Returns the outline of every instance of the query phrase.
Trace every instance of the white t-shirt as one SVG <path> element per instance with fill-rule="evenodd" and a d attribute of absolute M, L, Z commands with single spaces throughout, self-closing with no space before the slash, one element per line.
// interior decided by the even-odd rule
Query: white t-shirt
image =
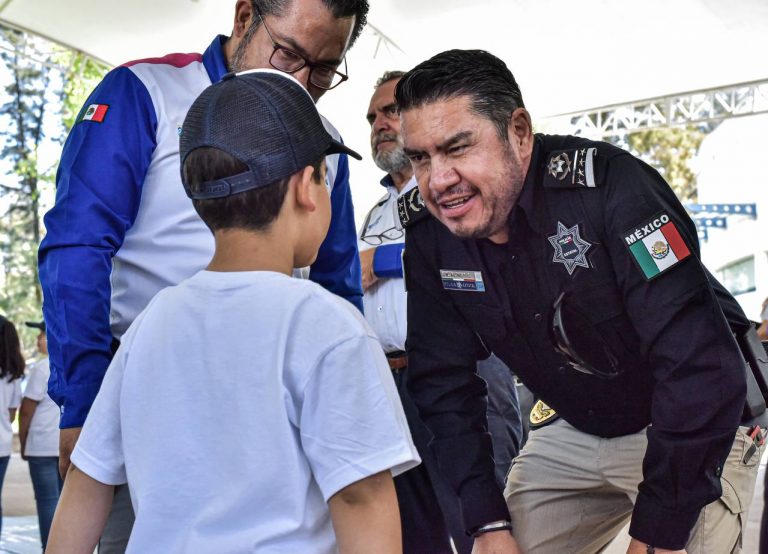
<path fill-rule="evenodd" d="M 59 456 L 59 410 L 57 406 L 50 398 L 47 393 L 47 389 L 50 373 L 48 357 L 39 360 L 30 367 L 28 380 L 23 396 L 38 402 L 30 424 L 25 450 L 25 454 L 29 456 Z"/>
<path fill-rule="evenodd" d="M 127 552 L 329 553 L 337 550 L 326 501 L 341 488 L 388 468 L 396 475 L 419 463 L 387 364 L 377 340 L 361 315 L 348 303 L 313 283 L 270 272 L 213 273 L 203 270 L 179 285 L 162 290 L 130 327 L 106 375 L 73 454 L 73 463 L 93 478 L 109 485 L 128 482 L 136 517 Z"/>
<path fill-rule="evenodd" d="M 18 408 L 20 404 L 21 394 L 20 383 L 22 379 L 16 379 L 12 381 L 8 381 L 8 379 L 0 379 L 0 456 L 8 456 L 11 454 L 13 434 L 9 413 L 9 409 Z"/>

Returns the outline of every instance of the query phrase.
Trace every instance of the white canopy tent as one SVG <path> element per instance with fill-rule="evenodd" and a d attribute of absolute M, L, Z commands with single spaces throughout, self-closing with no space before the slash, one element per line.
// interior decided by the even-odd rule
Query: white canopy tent
<path fill-rule="evenodd" d="M 348 56 L 350 81 L 323 97 L 319 107 L 340 130 L 348 144 L 362 152 L 368 152 L 368 130 L 365 114 L 375 78 L 388 69 L 407 69 L 437 52 L 451 48 L 484 48 L 504 59 L 514 72 L 535 121 L 556 114 L 634 100 L 767 78 L 768 74 L 768 3 L 764 0 L 646 0 L 642 3 L 616 0 L 477 0 L 371 0 L 370 24 Z M 109 64 L 172 52 L 202 51 L 216 33 L 230 32 L 235 0 L 0 0 L 0 22 L 24 29 L 82 51 Z M 355 201 L 359 217 L 383 192 L 376 184 L 381 175 L 370 160 L 352 166 Z"/>

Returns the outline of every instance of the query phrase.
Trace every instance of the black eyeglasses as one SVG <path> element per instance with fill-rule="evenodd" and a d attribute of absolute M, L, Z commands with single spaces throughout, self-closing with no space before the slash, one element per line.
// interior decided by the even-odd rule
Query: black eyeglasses
<path fill-rule="evenodd" d="M 399 218 L 395 212 L 394 218 L 395 224 L 391 227 L 378 234 L 365 235 L 361 235 L 360 240 L 366 243 L 374 246 L 378 246 L 384 243 L 386 239 L 392 241 L 396 240 L 404 236 L 404 229 L 399 224 Z M 367 230 L 372 215 L 377 208 L 382 206 L 387 202 L 388 198 L 386 198 L 377 203 L 377 204 L 367 215 L 362 227 L 363 231 Z"/>
<path fill-rule="evenodd" d="M 570 366 L 579 372 L 605 379 L 612 379 L 623 373 L 617 358 L 608 345 L 591 322 L 578 311 L 564 303 L 565 293 L 560 293 L 553 306 L 552 331 L 556 350 L 565 356 Z M 566 320 L 570 329 L 580 329 L 588 340 L 582 341 L 588 345 L 583 348 L 583 355 L 576 351 L 565 329 Z M 590 361 L 586 361 L 586 357 L 590 357 Z"/>
<path fill-rule="evenodd" d="M 285 73 L 294 74 L 306 66 L 310 67 L 309 82 L 320 89 L 330 90 L 336 87 L 348 79 L 348 74 L 337 71 L 335 67 L 319 63 L 311 62 L 298 53 L 277 43 L 271 34 L 260 11 L 256 8 L 257 13 L 272 43 L 274 50 L 270 57 L 269 62 L 272 67 Z M 344 58 L 345 72 L 347 71 L 347 65 L 346 58 Z"/>

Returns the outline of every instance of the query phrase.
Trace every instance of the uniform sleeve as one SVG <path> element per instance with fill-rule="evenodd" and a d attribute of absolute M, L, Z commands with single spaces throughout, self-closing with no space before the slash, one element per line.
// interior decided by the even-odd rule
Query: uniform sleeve
<path fill-rule="evenodd" d="M 41 365 L 44 361 L 40 361 L 32 366 L 23 396 L 37 402 L 41 401 L 47 393 L 47 383 L 46 376 L 47 372 L 43 371 Z"/>
<path fill-rule="evenodd" d="M 299 424 L 302 446 L 326 501 L 339 490 L 364 478 L 389 469 L 396 475 L 418 464 L 420 460 L 411 439 L 406 420 L 387 364 L 377 340 L 370 336 L 357 336 L 336 344 L 322 356 L 303 390 Z M 354 371 L 354 377 L 350 379 L 350 371 Z"/>
<path fill-rule="evenodd" d="M 13 388 L 11 397 L 10 402 L 8 407 L 11 409 L 18 409 L 21 403 L 21 379 L 17 379 L 13 381 Z"/>
<path fill-rule="evenodd" d="M 652 400 L 651 425 L 648 430 L 648 445 L 643 464 L 643 475 L 629 533 L 640 541 L 669 549 L 683 548 L 703 506 L 717 499 L 721 493 L 719 478 L 740 420 L 746 393 L 746 380 L 741 356 L 699 257 L 695 227 L 670 189 L 654 170 L 627 155 L 612 160 L 609 170 L 609 186 L 605 188 L 607 245 L 624 303 L 640 338 L 644 359 L 648 360 L 656 380 Z M 672 227 L 661 228 L 667 239 L 653 238 L 644 254 L 641 245 L 631 246 L 633 233 L 636 240 L 667 218 Z M 668 266 L 673 254 L 678 261 Z"/>
<path fill-rule="evenodd" d="M 120 348 L 109 367 L 71 457 L 73 463 L 82 471 L 99 482 L 110 485 L 119 485 L 127 482 L 125 467 L 122 437 L 121 404 L 121 389 L 128 353 L 128 348 Z"/>
<path fill-rule="evenodd" d="M 374 274 L 381 278 L 403 278 L 402 265 L 402 253 L 404 249 L 404 243 L 399 244 L 389 244 L 378 246 L 374 252 L 373 267 Z"/>
<path fill-rule="evenodd" d="M 44 299 L 43 311 L 47 325 L 51 374 L 49 394 L 62 409 L 61 428 L 82 426 L 111 358 L 110 308 L 112 259 L 137 215 L 143 182 L 155 148 L 157 119 L 151 99 L 144 86 L 128 68 L 118 68 L 106 76 L 87 101 L 84 108 L 98 103 L 104 111 L 102 121 L 86 120 L 76 123 L 66 141 L 57 175 L 55 206 L 45 216 L 46 235 L 39 250 L 39 270 Z"/>
<path fill-rule="evenodd" d="M 470 530 L 493 521 L 509 519 L 509 513 L 495 478 L 490 435 L 487 431 L 487 397 L 486 384 L 476 373 L 476 364 L 481 346 L 476 336 L 443 292 L 438 269 L 430 266 L 427 250 L 416 237 L 422 233 L 421 223 L 406 232 L 405 276 L 408 293 L 407 304 L 408 331 L 406 345 L 409 360 L 408 373 L 408 388 L 423 420 L 434 436 L 431 446 L 436 455 L 440 469 L 460 498 L 465 529 Z"/>
<path fill-rule="evenodd" d="M 317 258 L 310 270 L 310 279 L 331 292 L 349 301 L 363 313 L 363 298 L 361 270 L 354 219 L 354 211 L 349 183 L 348 156 L 343 154 L 339 156 L 338 170 L 331 194 L 332 216 L 329 231 L 319 250 Z"/>

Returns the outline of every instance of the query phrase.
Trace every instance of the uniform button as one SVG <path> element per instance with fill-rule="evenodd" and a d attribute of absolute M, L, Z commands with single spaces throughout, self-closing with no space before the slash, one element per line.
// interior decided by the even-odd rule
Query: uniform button
<path fill-rule="evenodd" d="M 378 305 L 377 311 L 381 312 L 383 311 L 383 307 L 381 304 L 379 307 Z"/>
<path fill-rule="evenodd" d="M 511 255 L 510 254 L 509 259 L 510 262 L 514 262 L 516 259 L 516 255 Z"/>
<path fill-rule="evenodd" d="M 587 411 L 587 415 L 590 417 L 594 417 L 595 413 L 594 410 L 590 409 Z"/>
<path fill-rule="evenodd" d="M 559 366 L 557 369 L 559 373 L 565 373 L 566 369 L 566 367 L 564 366 Z"/>
<path fill-rule="evenodd" d="M 540 313 L 535 313 L 534 315 L 534 319 L 536 322 L 540 322 L 542 321 L 543 317 Z"/>
<path fill-rule="evenodd" d="M 715 476 L 719 478 L 722 474 L 722 468 L 721 466 L 717 466 L 715 469 Z"/>

